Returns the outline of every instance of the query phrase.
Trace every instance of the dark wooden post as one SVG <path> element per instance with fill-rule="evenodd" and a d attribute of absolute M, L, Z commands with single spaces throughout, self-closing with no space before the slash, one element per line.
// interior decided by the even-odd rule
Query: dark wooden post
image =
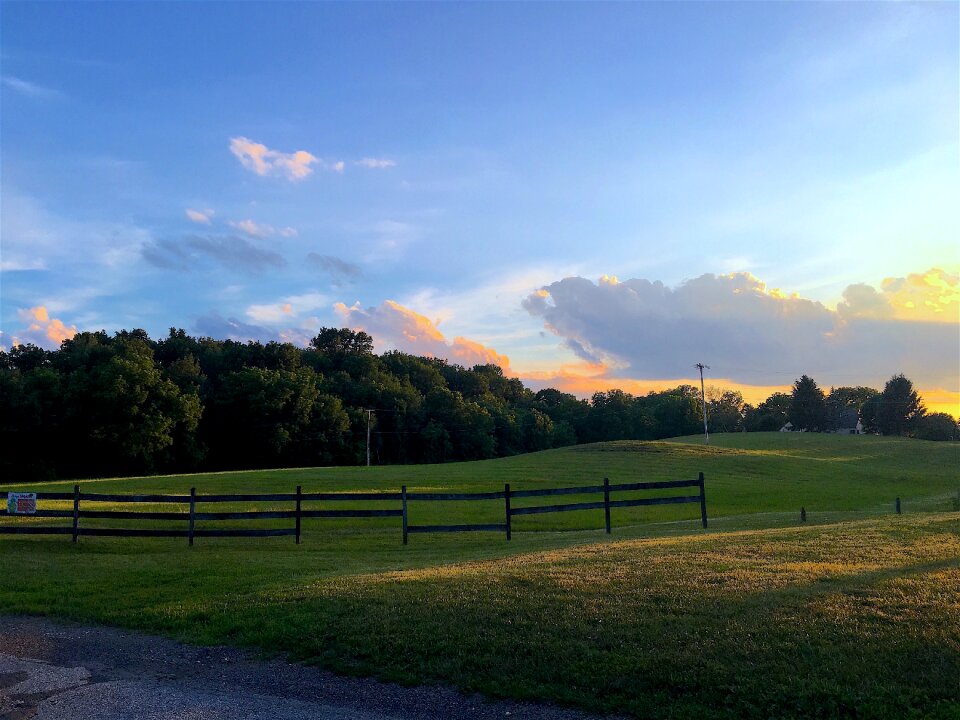
<path fill-rule="evenodd" d="M 402 527 L 403 545 L 408 545 L 408 518 L 407 495 L 407 488 L 404 484 L 401 488 L 402 514 Z"/>
<path fill-rule="evenodd" d="M 806 512 L 805 507 L 801 508 L 800 518 L 801 522 L 806 522 L 807 516 Z"/>
<path fill-rule="evenodd" d="M 700 497 L 701 513 L 702 527 L 707 529 L 708 525 L 705 495 L 704 475 L 701 471 L 698 478 L 699 482 Z"/>
<path fill-rule="evenodd" d="M 73 520 L 72 531 L 72 542 L 77 543 L 79 532 L 78 524 L 79 520 L 80 486 L 77 483 L 74 487 Z"/>
<path fill-rule="evenodd" d="M 610 493 L 609 480 L 606 476 L 604 479 L 604 502 L 605 524 L 606 533 L 611 535 L 611 522 L 610 499 Z"/>
<path fill-rule="evenodd" d="M 901 504 L 901 500 L 899 496 L 898 498 L 897 496 L 895 505 L 896 513 L 898 514 L 902 514 Z"/>
<path fill-rule="evenodd" d="M 504 490 L 505 508 L 506 530 L 506 537 L 507 541 L 510 541 L 512 536 L 511 527 L 510 494 L 510 485 L 505 483 Z"/>
<path fill-rule="evenodd" d="M 195 518 L 195 511 L 196 489 L 191 487 L 190 491 L 189 514 L 188 545 L 192 547 L 194 542 Z"/>
<path fill-rule="evenodd" d="M 302 487 L 298 485 L 296 488 L 296 504 L 295 527 L 295 536 L 296 544 L 300 545 L 301 527 L 301 503 Z"/>

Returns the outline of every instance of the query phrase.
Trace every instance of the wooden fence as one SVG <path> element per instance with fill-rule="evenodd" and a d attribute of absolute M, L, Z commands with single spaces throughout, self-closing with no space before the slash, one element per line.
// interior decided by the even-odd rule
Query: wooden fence
<path fill-rule="evenodd" d="M 700 503 L 702 527 L 708 527 L 703 473 L 695 480 L 643 482 L 611 485 L 606 477 L 602 485 L 513 491 L 507 483 L 503 491 L 474 493 L 442 493 L 408 492 L 404 485 L 398 493 L 381 492 L 365 493 L 304 493 L 299 485 L 294 493 L 198 495 L 193 487 L 188 495 L 136 495 L 81 493 L 79 485 L 75 485 L 72 493 L 36 492 L 36 501 L 73 501 L 72 510 L 37 509 L 28 514 L 10 513 L 6 508 L 7 492 L 0 492 L 3 502 L 0 517 L 31 517 L 72 519 L 72 526 L 0 525 L 0 534 L 54 534 L 71 535 L 74 543 L 82 536 L 157 537 L 186 537 L 191 547 L 196 537 L 251 537 L 294 536 L 296 543 L 300 544 L 302 520 L 314 518 L 354 518 L 401 517 L 403 544 L 407 544 L 410 533 L 489 531 L 504 532 L 508 541 L 512 538 L 512 518 L 516 516 L 572 511 L 603 509 L 606 533 L 611 533 L 611 508 L 683 503 Z M 447 502 L 503 500 L 503 522 L 448 525 L 409 525 L 408 510 L 410 501 Z M 79 523 L 82 518 L 186 522 L 186 528 L 107 528 L 83 526 Z M 231 512 L 204 512 L 197 509 L 197 505 L 247 502 L 293 503 L 293 509 L 283 510 Z M 154 504 L 188 505 L 188 512 L 144 512 L 128 510 L 81 509 L 81 500 L 85 503 Z M 602 493 L 601 501 L 518 507 L 510 506 L 513 499 Z M 267 528 L 197 528 L 195 523 L 237 520 L 271 520 L 290 519 L 294 521 L 293 527 Z M 612 493 L 680 488 L 697 487 L 697 495 L 690 495 L 612 500 Z M 400 502 L 400 507 L 392 509 L 304 509 L 304 503 L 381 502 Z"/>

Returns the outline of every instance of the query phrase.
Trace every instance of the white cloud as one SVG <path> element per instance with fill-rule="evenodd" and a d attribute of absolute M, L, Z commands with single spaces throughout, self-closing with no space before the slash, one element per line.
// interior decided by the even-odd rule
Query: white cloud
<path fill-rule="evenodd" d="M 622 378 L 670 378 L 682 376 L 695 361 L 708 362 L 716 374 L 749 384 L 781 384 L 807 372 L 823 383 L 881 383 L 898 371 L 924 386 L 956 387 L 958 380 L 957 342 L 960 300 L 957 275 L 938 270 L 886 281 L 879 292 L 862 285 L 849 286 L 837 311 L 831 310 L 820 303 L 768 289 L 763 282 L 745 272 L 723 276 L 703 275 L 674 288 L 639 278 L 620 282 L 608 277 L 596 283 L 581 277 L 569 277 L 546 286 L 525 298 L 524 307 L 585 361 L 614 367 Z"/>
<path fill-rule="evenodd" d="M 299 234 L 295 228 L 291 227 L 276 228 L 268 224 L 257 223 L 249 218 L 241 221 L 229 221 L 228 225 L 242 231 L 251 237 L 264 238 L 270 237 L 276 235 L 283 237 L 295 237 Z"/>
<path fill-rule="evenodd" d="M 63 98 L 63 93 L 57 90 L 45 87 L 35 83 L 11 76 L 6 76 L 2 78 L 2 84 L 25 96 L 37 99 L 48 100 Z"/>
<path fill-rule="evenodd" d="M 243 166 L 261 176 L 276 175 L 281 175 L 292 181 L 301 181 L 313 172 L 311 165 L 316 164 L 323 165 L 319 158 L 304 150 L 299 150 L 292 153 L 286 153 L 270 149 L 266 146 L 244 137 L 236 137 L 230 139 L 230 151 L 236 156 Z"/>
<path fill-rule="evenodd" d="M 198 210 L 189 208 L 185 211 L 187 218 L 196 223 L 210 225 L 212 221 L 211 218 L 216 213 L 211 209 Z"/>
<path fill-rule="evenodd" d="M 396 166 L 396 162 L 392 160 L 384 158 L 379 158 L 365 157 L 360 160 L 355 162 L 356 165 L 371 169 L 383 169 Z"/>

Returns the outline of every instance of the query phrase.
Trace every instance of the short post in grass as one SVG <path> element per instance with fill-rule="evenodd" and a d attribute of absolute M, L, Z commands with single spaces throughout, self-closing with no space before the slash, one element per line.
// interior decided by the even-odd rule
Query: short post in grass
<path fill-rule="evenodd" d="M 408 545 L 408 515 L 407 492 L 407 486 L 404 484 L 401 488 L 402 514 L 402 537 L 403 545 Z"/>
<path fill-rule="evenodd" d="M 194 543 L 195 519 L 196 489 L 191 487 L 190 491 L 189 510 L 188 543 L 191 548 Z"/>
<path fill-rule="evenodd" d="M 701 515 L 702 527 L 707 529 L 708 525 L 705 495 L 705 489 L 704 476 L 703 472 L 700 472 L 698 478 L 700 495 Z"/>
<path fill-rule="evenodd" d="M 77 483 L 74 488 L 73 514 L 72 537 L 72 542 L 77 543 L 79 532 L 79 514 L 80 492 L 80 487 Z"/>
<path fill-rule="evenodd" d="M 609 478 L 605 477 L 603 482 L 604 492 L 604 503 L 605 525 L 606 534 L 611 534 L 611 523 L 610 500 L 610 491 Z"/>
<path fill-rule="evenodd" d="M 510 486 L 508 483 L 504 485 L 505 513 L 505 521 L 506 537 L 507 541 L 510 541 L 512 537 L 511 526 L 511 514 L 510 499 L 511 495 Z"/>
<path fill-rule="evenodd" d="M 806 522 L 807 518 L 805 507 L 801 507 L 801 509 L 800 518 L 801 522 Z"/>
<path fill-rule="evenodd" d="M 296 486 L 296 499 L 295 522 L 295 541 L 298 546 L 300 544 L 301 528 L 301 506 L 302 486 Z"/>
<path fill-rule="evenodd" d="M 897 514 L 902 514 L 901 501 L 900 496 L 896 497 L 895 505 L 895 509 Z"/>

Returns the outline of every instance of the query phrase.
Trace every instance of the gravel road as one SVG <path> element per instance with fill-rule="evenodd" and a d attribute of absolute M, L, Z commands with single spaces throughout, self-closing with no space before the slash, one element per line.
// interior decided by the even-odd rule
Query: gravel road
<path fill-rule="evenodd" d="M 367 679 L 341 677 L 322 670 L 278 660 L 262 661 L 243 651 L 226 647 L 196 647 L 167 639 L 108 628 L 56 624 L 41 618 L 0 617 L 0 720 L 99 720 L 103 719 L 202 720 L 242 718 L 252 720 L 421 720 L 431 718 L 454 718 L 548 720 L 595 720 L 595 716 L 547 705 L 492 700 L 436 686 L 408 688 Z"/>

